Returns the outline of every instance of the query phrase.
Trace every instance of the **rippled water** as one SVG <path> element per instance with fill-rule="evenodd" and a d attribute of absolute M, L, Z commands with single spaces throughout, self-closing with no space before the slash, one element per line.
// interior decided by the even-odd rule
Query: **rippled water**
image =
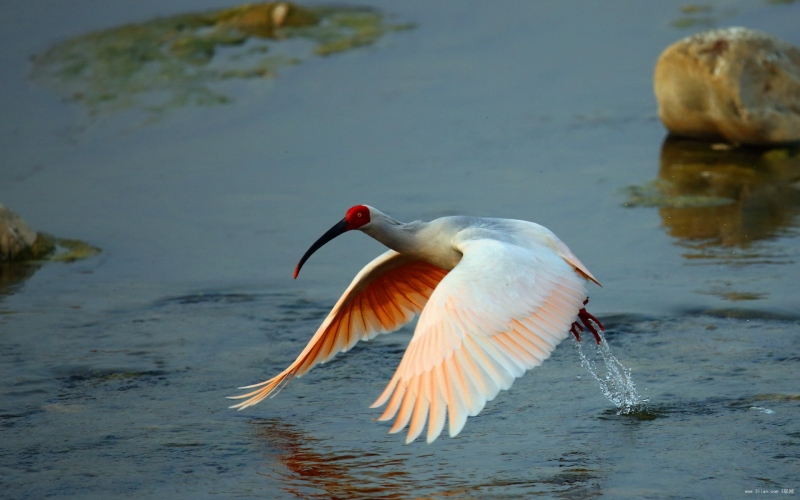
<path fill-rule="evenodd" d="M 799 322 L 754 318 L 740 319 L 693 314 L 658 319 L 623 316 L 606 317 L 609 341 L 632 369 L 649 402 L 647 412 L 622 415 L 601 393 L 595 380 L 588 376 L 576 351 L 567 340 L 547 363 L 518 382 L 469 422 L 461 436 L 407 446 L 383 424 L 374 421 L 380 411 L 367 408 L 389 379 L 412 332 L 408 329 L 376 339 L 294 381 L 278 396 L 247 412 L 227 411 L 224 398 L 236 385 L 275 373 L 294 357 L 329 305 L 290 294 L 235 291 L 176 296 L 75 315 L 68 309 L 43 311 L 15 296 L 10 301 L 19 311 L 3 320 L 3 380 L 11 381 L 3 391 L 3 466 L 6 485 L 26 497 L 58 495 L 101 498 L 109 494 L 147 496 L 189 495 L 402 498 L 419 496 L 514 497 L 543 493 L 574 498 L 596 495 L 631 498 L 673 496 L 737 495 L 749 484 L 790 484 L 795 479 L 799 432 L 797 383 L 790 376 L 800 357 L 796 336 Z M 44 343 L 31 341 L 19 323 L 34 331 L 52 332 Z"/>
<path fill-rule="evenodd" d="M 76 263 L 45 263 L 0 270 L 0 497 L 14 498 L 496 498 L 738 498 L 757 488 L 796 488 L 800 461 L 800 317 L 799 158 L 797 149 L 729 150 L 668 139 L 656 118 L 651 77 L 656 57 L 672 41 L 712 25 L 743 25 L 771 32 L 799 46 L 800 4 L 753 1 L 711 2 L 708 9 L 682 9 L 680 2 L 372 3 L 390 22 L 415 28 L 388 33 L 373 45 L 280 68 L 275 78 L 218 81 L 214 90 L 232 97 L 226 105 L 180 107 L 143 124 L 140 109 L 95 115 L 30 79 L 31 57 L 88 32 L 234 4 L 207 0 L 190 4 L 143 1 L 122 8 L 116 3 L 33 2 L 8 4 L 0 21 L 1 203 L 20 213 L 34 228 L 101 247 L 102 254 Z M 606 363 L 588 338 L 579 350 L 570 338 L 548 360 L 490 403 L 457 437 L 405 446 L 369 407 L 391 377 L 413 332 L 411 326 L 359 346 L 291 383 L 277 396 L 241 413 L 226 408 L 237 387 L 273 376 L 294 359 L 354 274 L 382 249 L 363 235 L 344 235 L 313 256 L 296 282 L 290 274 L 306 247 L 355 203 L 369 203 L 404 221 L 463 214 L 529 219 L 547 225 L 565 241 L 604 285 L 591 290 L 590 311 L 606 325 Z M 602 367 L 617 367 L 622 387 L 606 387 L 612 395 L 626 392 L 628 374 L 647 410 L 621 413 L 582 364 L 581 352 L 595 361 L 599 378 L 608 386 Z"/>

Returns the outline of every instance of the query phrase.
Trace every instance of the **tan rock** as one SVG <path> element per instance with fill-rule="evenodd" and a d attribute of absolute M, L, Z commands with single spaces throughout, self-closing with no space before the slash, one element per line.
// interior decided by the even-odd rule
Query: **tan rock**
<path fill-rule="evenodd" d="M 655 71 L 655 93 L 658 101 L 661 120 L 671 133 L 681 136 L 719 138 L 736 143 L 763 145 L 800 141 L 800 48 L 761 32 L 738 27 L 708 31 L 688 37 L 668 47 L 660 56 Z"/>
<path fill-rule="evenodd" d="M 82 249 L 72 248 L 79 244 L 89 247 L 96 253 L 100 251 L 76 240 L 68 240 L 58 239 L 43 233 L 37 233 L 18 215 L 0 204 L 0 265 L 22 261 L 38 260 L 48 258 L 55 260 L 69 260 L 62 258 L 62 254 L 52 256 L 57 243 L 69 251 L 62 253 L 65 258 L 77 251 L 80 255 Z M 0 276 L 0 288 L 2 288 L 3 277 Z M 4 271 L 5 267 L 0 270 L 1 275 Z M 76 258 L 85 258 L 82 255 Z"/>
<path fill-rule="evenodd" d="M 14 260 L 31 249 L 36 241 L 37 233 L 15 213 L 0 205 L 0 262 Z"/>

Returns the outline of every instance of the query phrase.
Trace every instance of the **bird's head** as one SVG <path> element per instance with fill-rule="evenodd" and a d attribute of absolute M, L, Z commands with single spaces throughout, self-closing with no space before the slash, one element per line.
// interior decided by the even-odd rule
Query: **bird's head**
<path fill-rule="evenodd" d="M 297 265 L 294 272 L 294 278 L 296 279 L 302 266 L 314 252 L 338 236 L 350 230 L 361 229 L 365 226 L 370 223 L 371 219 L 370 207 L 363 205 L 356 205 L 347 210 L 345 217 L 337 223 L 317 240 L 305 253 Z"/>
<path fill-rule="evenodd" d="M 359 229 L 371 221 L 370 207 L 363 205 L 356 205 L 347 210 L 344 220 L 347 224 L 345 230 L 350 230 Z"/>

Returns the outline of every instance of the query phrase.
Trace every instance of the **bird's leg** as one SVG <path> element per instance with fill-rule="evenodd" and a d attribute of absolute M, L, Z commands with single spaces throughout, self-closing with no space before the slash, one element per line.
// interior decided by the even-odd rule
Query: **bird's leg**
<path fill-rule="evenodd" d="M 578 330 L 580 330 L 580 333 L 584 331 L 583 327 L 577 322 L 574 322 L 571 327 L 570 331 L 575 337 L 578 342 L 582 341 L 581 340 L 580 334 Z"/>
<path fill-rule="evenodd" d="M 600 328 L 600 331 L 605 331 L 605 329 L 601 322 L 584 308 L 582 308 L 578 313 L 578 317 L 580 320 L 589 330 L 594 336 L 598 345 L 601 343 L 601 337 L 592 322 Z M 584 329 L 577 321 L 572 324 L 570 331 L 575 336 L 577 341 L 581 341 L 578 329 L 582 332 Z M 588 298 L 584 302 L 585 306 L 588 302 Z"/>

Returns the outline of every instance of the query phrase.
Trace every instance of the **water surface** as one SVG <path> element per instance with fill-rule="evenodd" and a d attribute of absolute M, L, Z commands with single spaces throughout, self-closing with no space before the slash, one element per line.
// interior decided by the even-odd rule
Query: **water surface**
<path fill-rule="evenodd" d="M 741 25 L 766 30 L 799 46 L 800 5 L 749 1 L 711 2 L 709 10 L 687 12 L 680 2 L 393 3 L 360 2 L 413 29 L 388 33 L 371 45 L 281 68 L 273 79 L 231 79 L 214 87 L 231 101 L 213 106 L 184 105 L 146 121 L 138 108 L 95 114 L 31 79 L 32 57 L 72 38 L 150 19 L 235 5 L 211 0 L 188 3 L 137 2 L 130 5 L 54 1 L 6 4 L 0 32 L 1 169 L 0 200 L 36 228 L 58 236 L 80 239 L 104 250 L 99 256 L 73 263 L 50 263 L 19 273 L 0 299 L 0 475 L 7 498 L 73 497 L 476 498 L 494 497 L 733 498 L 755 488 L 795 488 L 800 457 L 800 391 L 796 382 L 800 360 L 799 259 L 796 151 L 708 151 L 668 142 L 655 113 L 651 71 L 661 50 L 679 38 L 711 26 Z M 387 383 L 412 333 L 411 327 L 362 345 L 288 385 L 280 395 L 242 413 L 226 409 L 235 387 L 269 378 L 292 361 L 355 273 L 382 249 L 363 234 L 345 235 L 316 253 L 297 282 L 290 279 L 294 266 L 309 244 L 356 203 L 369 203 L 403 221 L 462 214 L 528 219 L 544 224 L 558 234 L 604 284 L 591 290 L 590 311 L 605 322 L 614 352 L 628 368 L 652 411 L 646 419 L 619 415 L 582 366 L 572 340 L 564 342 L 546 363 L 515 383 L 469 422 L 459 437 L 405 446 L 368 407 Z M 631 189 L 645 196 L 631 206 Z"/>

